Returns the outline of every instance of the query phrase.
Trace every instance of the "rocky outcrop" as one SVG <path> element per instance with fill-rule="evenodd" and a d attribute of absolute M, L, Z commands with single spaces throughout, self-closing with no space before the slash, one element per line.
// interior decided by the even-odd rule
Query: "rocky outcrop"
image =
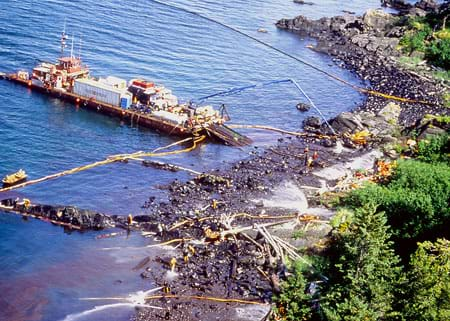
<path fill-rule="evenodd" d="M 429 12 L 438 10 L 439 6 L 439 5 L 436 1 L 432 0 L 422 0 L 418 1 L 413 5 L 404 0 L 382 0 L 381 2 L 382 6 L 392 8 L 399 11 L 399 12 L 404 14 L 406 13 L 410 14 L 416 10 L 414 9 L 418 9 Z"/>
<path fill-rule="evenodd" d="M 400 120 L 401 125 L 411 126 L 427 113 L 438 114 L 449 114 L 450 110 L 443 107 L 440 97 L 449 89 L 442 85 L 399 67 L 395 58 L 401 54 L 397 49 L 400 39 L 405 33 L 406 28 L 404 24 L 407 19 L 407 15 L 395 15 L 376 10 L 369 10 L 362 17 L 348 15 L 312 20 L 302 16 L 291 19 L 283 19 L 277 22 L 277 26 L 282 29 L 287 29 L 300 34 L 309 36 L 317 39 L 315 50 L 333 56 L 334 60 L 342 67 L 352 70 L 364 81 L 370 86 L 371 92 L 381 93 L 387 96 L 393 96 L 407 99 L 407 101 L 397 101 L 401 109 Z M 386 97 L 376 94 L 368 94 L 366 101 L 358 108 L 376 114 L 387 105 Z M 426 1 L 428 5 L 421 1 L 416 8 L 405 3 L 405 9 L 412 10 L 433 9 L 432 1 Z M 398 7 L 403 3 L 390 1 L 384 4 Z M 342 124 L 335 123 L 338 128 Z"/>
<path fill-rule="evenodd" d="M 401 11 L 406 11 L 412 8 L 413 7 L 411 4 L 404 0 L 381 0 L 381 2 L 382 6 L 392 8 Z"/>
<path fill-rule="evenodd" d="M 386 32 L 387 30 L 392 28 L 399 19 L 391 14 L 385 12 L 381 10 L 374 9 L 370 9 L 363 15 L 362 20 L 365 26 L 379 32 Z"/>
<path fill-rule="evenodd" d="M 29 216 L 44 220 L 59 225 L 70 228 L 83 230 L 92 229 L 98 230 L 115 226 L 114 220 L 109 216 L 98 212 L 81 209 L 73 206 L 56 206 L 41 204 L 32 204 L 27 200 L 20 201 L 12 199 L 5 199 L 0 201 L 0 209 L 4 211 L 17 213 L 26 217 Z"/>

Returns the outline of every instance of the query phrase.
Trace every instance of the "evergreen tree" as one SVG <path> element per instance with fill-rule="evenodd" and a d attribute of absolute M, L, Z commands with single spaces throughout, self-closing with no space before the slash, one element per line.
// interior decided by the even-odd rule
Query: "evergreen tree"
<path fill-rule="evenodd" d="M 415 253 L 411 256 L 411 267 L 408 274 L 409 280 L 409 297 L 405 305 L 405 310 L 404 315 L 406 320 L 429 321 L 445 321 L 450 320 L 450 241 L 443 239 L 439 239 L 434 243 L 428 241 L 418 244 L 418 248 Z"/>
<path fill-rule="evenodd" d="M 292 275 L 281 285 L 281 292 L 273 298 L 276 305 L 275 311 L 276 320 L 296 321 L 301 320 L 310 320 L 312 316 L 312 296 L 307 293 L 307 282 L 303 274 L 305 273 L 302 263 L 300 261 L 296 261 L 293 265 Z"/>
<path fill-rule="evenodd" d="M 324 319 L 336 321 L 346 320 L 350 321 L 365 320 L 384 320 L 394 315 L 393 309 L 394 293 L 395 288 L 399 281 L 400 269 L 398 265 L 399 261 L 392 248 L 392 244 L 386 223 L 387 219 L 383 212 L 376 212 L 376 206 L 368 204 L 364 207 L 356 210 L 351 223 L 346 222 L 333 231 L 333 239 L 329 249 L 330 265 L 328 273 L 330 277 L 328 289 L 324 289 L 323 300 L 321 304 Z"/>

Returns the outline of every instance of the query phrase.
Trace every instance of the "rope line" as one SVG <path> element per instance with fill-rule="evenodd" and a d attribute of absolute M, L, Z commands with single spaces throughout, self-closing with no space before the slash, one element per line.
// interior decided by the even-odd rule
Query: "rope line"
<path fill-rule="evenodd" d="M 203 101 L 213 97 L 220 96 L 235 94 L 241 92 L 245 90 L 252 89 L 257 87 L 261 87 L 273 84 L 290 83 L 294 85 L 308 101 L 318 113 L 322 119 L 330 129 L 335 136 L 336 133 L 322 112 L 314 103 L 309 96 L 302 88 L 294 79 L 290 78 L 291 79 L 274 80 L 245 86 L 232 88 L 228 90 L 221 91 L 213 94 L 196 99 L 198 101 Z"/>
<path fill-rule="evenodd" d="M 257 125 L 249 125 L 233 124 L 229 124 L 228 127 L 234 129 L 256 129 L 272 131 L 277 132 L 284 134 L 300 137 L 307 137 L 328 138 L 336 138 L 336 136 L 333 136 L 317 134 L 304 132 L 294 132 L 281 129 L 269 126 Z"/>
<path fill-rule="evenodd" d="M 421 100 L 417 100 L 390 95 L 385 94 L 380 92 L 357 86 L 343 79 L 338 76 L 327 71 L 305 60 L 280 49 L 238 29 L 214 19 L 201 14 L 197 12 L 170 4 L 161 2 L 157 0 L 150 0 L 150 1 L 166 7 L 191 14 L 235 32 L 260 44 L 283 55 L 303 64 L 327 76 L 352 88 L 358 92 L 387 99 L 411 103 L 418 103 L 426 105 L 435 105 L 434 103 Z"/>
<path fill-rule="evenodd" d="M 193 300 L 191 299 L 200 300 L 204 300 L 217 302 L 232 303 L 250 304 L 257 305 L 262 305 L 266 306 L 268 304 L 264 303 L 255 301 L 244 300 L 240 299 L 234 299 L 230 298 L 228 299 L 213 297 L 193 296 L 185 295 L 187 296 L 179 295 L 174 295 L 168 294 L 166 295 L 160 295 L 148 296 L 147 295 L 146 300 L 151 300 L 167 298 L 184 299 Z"/>

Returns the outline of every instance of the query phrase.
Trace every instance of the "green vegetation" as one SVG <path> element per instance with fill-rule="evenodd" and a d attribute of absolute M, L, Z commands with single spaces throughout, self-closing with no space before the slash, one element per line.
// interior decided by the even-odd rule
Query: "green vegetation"
<path fill-rule="evenodd" d="M 307 282 L 304 276 L 306 270 L 301 262 L 298 261 L 293 264 L 292 275 L 286 281 L 281 284 L 281 291 L 278 295 L 274 297 L 274 301 L 276 304 L 275 314 L 282 315 L 285 320 L 289 321 L 306 320 L 310 320 L 313 314 L 311 306 L 312 295 L 307 294 Z"/>
<path fill-rule="evenodd" d="M 450 135 L 441 135 L 434 138 L 430 140 L 423 140 L 418 143 L 417 159 L 424 162 L 433 163 L 447 162 L 450 166 Z M 438 116 L 443 118 L 438 119 L 439 122 L 444 123 L 449 120 L 449 116 Z"/>
<path fill-rule="evenodd" d="M 379 205 L 379 210 L 385 211 L 396 242 L 400 242 L 401 247 L 398 251 L 407 255 L 411 253 L 416 242 L 424 240 L 433 235 L 442 235 L 445 223 L 450 223 L 449 197 L 450 193 L 450 167 L 443 163 L 427 163 L 412 160 L 399 162 L 396 172 L 389 183 L 385 186 L 370 184 L 364 188 L 355 190 L 343 201 L 346 205 L 357 208 L 369 202 L 374 202 Z M 441 155 L 430 154 L 426 149 L 421 156 L 425 159 L 439 159 Z M 435 148 L 435 144 L 429 143 L 430 147 Z"/>
<path fill-rule="evenodd" d="M 400 42 L 403 51 L 410 55 L 414 52 L 423 53 L 424 57 L 431 63 L 436 66 L 444 68 L 446 70 L 450 70 L 450 28 L 446 27 L 444 22 L 448 13 L 444 12 L 438 15 L 436 14 L 430 14 L 425 17 L 420 17 L 409 20 L 407 26 L 408 30 Z"/>
<path fill-rule="evenodd" d="M 444 106 L 448 108 L 450 108 L 450 93 L 445 93 L 447 94 L 444 94 L 443 98 L 444 102 Z"/>
<path fill-rule="evenodd" d="M 416 159 L 400 161 L 390 179 L 382 184 L 371 183 L 342 197 L 339 210 L 330 223 L 333 229 L 328 238 L 328 247 L 319 255 L 323 262 L 318 273 L 314 273 L 296 263 L 292 275 L 282 286 L 281 294 L 275 298 L 276 305 L 275 320 L 322 320 L 326 321 L 393 320 L 404 321 L 408 320 L 439 321 L 450 320 L 450 240 L 450 206 L 450 143 L 448 135 L 442 135 L 427 141 L 423 140 L 417 144 Z M 310 284 L 321 285 L 310 293 Z M 326 276 L 328 280 L 318 279 L 318 274 Z"/>
<path fill-rule="evenodd" d="M 408 279 L 410 283 L 408 296 L 409 298 L 405 305 L 405 318 L 411 320 L 423 321 L 430 320 L 450 320 L 450 241 L 443 239 L 439 239 L 434 243 L 428 241 L 418 244 L 418 248 L 411 258 L 411 268 L 408 272 Z"/>
<path fill-rule="evenodd" d="M 331 245 L 328 250 L 329 263 L 324 273 L 329 276 L 329 280 L 322 290 L 323 292 L 321 307 L 321 312 L 326 320 L 373 320 L 384 319 L 393 314 L 393 302 L 394 298 L 393 291 L 399 276 L 398 259 L 393 250 L 384 213 L 376 211 L 375 205 L 369 203 L 365 207 L 355 210 L 354 215 L 348 215 L 349 221 L 344 220 L 333 232 Z"/>

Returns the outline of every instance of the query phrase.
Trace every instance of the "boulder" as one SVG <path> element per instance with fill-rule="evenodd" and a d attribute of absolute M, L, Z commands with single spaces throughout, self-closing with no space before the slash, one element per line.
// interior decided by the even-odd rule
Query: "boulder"
<path fill-rule="evenodd" d="M 381 2 L 382 6 L 392 8 L 400 11 L 404 11 L 409 9 L 413 6 L 404 0 L 381 0 Z"/>
<path fill-rule="evenodd" d="M 363 16 L 363 21 L 365 25 L 369 28 L 379 31 L 384 31 L 391 28 L 395 23 L 397 19 L 397 18 L 392 15 L 381 10 L 369 9 Z"/>
<path fill-rule="evenodd" d="M 427 11 L 435 11 L 438 9 L 439 5 L 433 0 L 419 0 L 415 5 L 416 8 L 421 9 Z"/>
<path fill-rule="evenodd" d="M 389 37 L 400 38 L 404 36 L 406 31 L 406 27 L 402 26 L 398 26 L 394 27 L 386 33 L 386 36 Z"/>
<path fill-rule="evenodd" d="M 314 116 L 310 116 L 306 118 L 303 123 L 304 127 L 320 128 L 321 124 L 321 119 L 318 117 Z"/>
<path fill-rule="evenodd" d="M 293 2 L 299 4 L 312 5 L 315 3 L 311 2 L 310 2 L 302 0 L 293 0 Z"/>
<path fill-rule="evenodd" d="M 401 110 L 400 106 L 392 102 L 390 102 L 382 109 L 378 112 L 378 116 L 380 116 L 388 123 L 393 125 L 398 123 L 399 118 L 400 116 Z"/>
<path fill-rule="evenodd" d="M 282 19 L 277 22 L 276 25 L 278 28 L 287 29 L 299 32 L 302 32 L 310 34 L 316 34 L 321 32 L 330 28 L 331 20 L 330 18 L 322 18 L 318 20 L 310 20 L 305 17 L 300 15 L 294 19 Z"/>
<path fill-rule="evenodd" d="M 311 106 L 308 104 L 302 103 L 298 103 L 296 106 L 297 110 L 302 111 L 300 112 L 305 112 L 310 110 Z"/>
<path fill-rule="evenodd" d="M 425 17 L 427 15 L 427 11 L 423 10 L 424 9 L 417 8 L 413 7 L 415 8 L 411 8 L 408 12 L 408 15 L 414 17 Z"/>
<path fill-rule="evenodd" d="M 351 42 L 361 48 L 365 48 L 369 43 L 369 38 L 368 34 L 358 34 L 360 35 L 355 35 L 355 36 L 351 38 Z"/>
<path fill-rule="evenodd" d="M 361 122 L 361 119 L 356 114 L 348 112 L 344 112 L 340 114 L 337 117 L 331 121 L 331 125 L 334 129 L 336 131 L 341 133 L 348 132 L 352 132 L 365 129 Z"/>
<path fill-rule="evenodd" d="M 429 136 L 441 135 L 446 133 L 447 132 L 443 129 L 439 127 L 435 127 L 435 126 L 430 125 L 425 127 L 418 137 L 420 139 L 425 139 L 431 137 Z"/>

